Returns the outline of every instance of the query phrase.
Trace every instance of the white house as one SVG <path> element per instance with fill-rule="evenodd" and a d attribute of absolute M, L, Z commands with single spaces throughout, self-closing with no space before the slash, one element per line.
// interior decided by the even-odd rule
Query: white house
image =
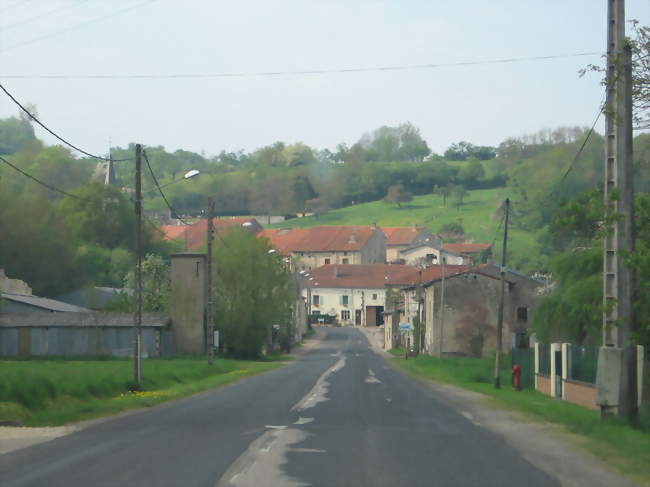
<path fill-rule="evenodd" d="M 345 265 L 325 265 L 306 272 L 303 279 L 303 295 L 309 304 L 310 314 L 313 320 L 317 315 L 326 315 L 334 318 L 343 325 L 376 326 L 383 324 L 383 312 L 386 305 L 386 286 L 411 285 L 417 282 L 419 269 L 411 266 L 395 264 L 364 264 L 360 265 L 349 264 Z"/>

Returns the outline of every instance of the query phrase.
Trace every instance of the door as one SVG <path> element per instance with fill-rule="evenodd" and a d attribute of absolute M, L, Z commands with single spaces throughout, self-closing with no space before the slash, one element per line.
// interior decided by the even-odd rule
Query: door
<path fill-rule="evenodd" d="M 362 311 L 360 310 L 355 310 L 355 325 L 360 325 L 361 323 L 361 317 Z"/>

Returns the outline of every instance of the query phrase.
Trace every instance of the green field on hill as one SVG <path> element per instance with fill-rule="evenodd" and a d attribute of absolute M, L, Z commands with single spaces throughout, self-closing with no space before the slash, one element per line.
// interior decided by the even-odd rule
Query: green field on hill
<path fill-rule="evenodd" d="M 373 222 L 380 226 L 407 226 L 413 223 L 424 226 L 436 234 L 446 224 L 459 222 L 464 229 L 468 240 L 480 243 L 495 243 L 494 257 L 499 257 L 501 250 L 502 228 L 497 232 L 501 220 L 497 213 L 498 208 L 509 194 L 510 188 L 497 188 L 493 189 L 469 191 L 463 205 L 458 208 L 452 198 L 447 198 L 447 206 L 443 207 L 443 197 L 438 195 L 415 196 L 411 202 L 403 203 L 401 209 L 395 204 L 390 204 L 379 201 L 355 205 L 333 210 L 323 215 L 292 219 L 269 227 L 274 228 L 289 228 L 322 225 L 371 225 Z M 511 226 L 509 234 L 509 266 L 530 271 L 530 263 L 539 253 L 538 245 L 532 233 Z"/>

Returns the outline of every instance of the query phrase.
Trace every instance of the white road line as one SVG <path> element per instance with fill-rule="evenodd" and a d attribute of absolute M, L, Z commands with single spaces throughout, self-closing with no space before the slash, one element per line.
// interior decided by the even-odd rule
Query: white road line
<path fill-rule="evenodd" d="M 346 362 L 346 357 L 339 352 L 334 356 L 340 356 L 339 360 L 322 374 L 319 378 L 316 383 L 310 391 L 291 408 L 291 412 L 295 410 L 300 411 L 310 408 L 321 402 L 329 400 L 327 394 L 329 391 L 329 384 L 328 379 L 330 375 L 336 372 L 344 367 Z"/>
<path fill-rule="evenodd" d="M 381 381 L 380 380 L 376 378 L 375 373 L 370 369 L 368 369 L 368 373 L 369 375 L 365 380 L 364 382 L 367 383 L 381 383 Z"/>

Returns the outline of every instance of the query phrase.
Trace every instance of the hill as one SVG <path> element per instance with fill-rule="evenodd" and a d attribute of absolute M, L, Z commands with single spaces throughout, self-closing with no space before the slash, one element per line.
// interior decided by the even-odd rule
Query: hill
<path fill-rule="evenodd" d="M 483 190 L 473 190 L 468 192 L 463 205 L 457 208 L 453 199 L 448 197 L 446 208 L 443 204 L 443 197 L 438 195 L 415 196 L 411 202 L 402 204 L 401 209 L 396 205 L 378 201 L 350 206 L 334 210 L 322 215 L 297 218 L 269 226 L 273 228 L 291 228 L 321 225 L 370 225 L 374 223 L 380 226 L 407 226 L 413 223 L 424 226 L 433 232 L 439 232 L 446 225 L 452 223 L 460 223 L 465 232 L 465 238 L 470 241 L 495 244 L 495 259 L 500 258 L 502 234 L 501 215 L 497 210 L 511 191 L 507 187 Z M 511 226 L 509 234 L 509 266 L 525 271 L 532 270 L 539 254 L 539 248 L 533 233 Z"/>

